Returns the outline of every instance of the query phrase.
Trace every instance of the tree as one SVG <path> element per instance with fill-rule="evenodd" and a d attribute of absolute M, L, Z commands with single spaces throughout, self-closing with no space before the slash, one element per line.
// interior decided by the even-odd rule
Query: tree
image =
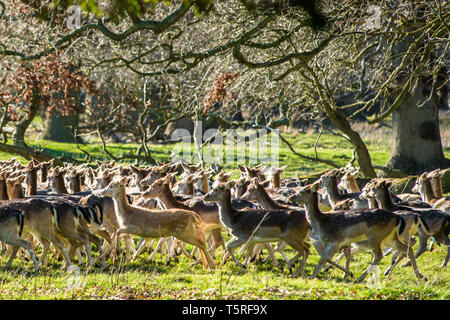
<path fill-rule="evenodd" d="M 383 106 L 369 122 L 376 123 L 403 111 L 400 107 L 406 96 L 419 97 L 412 93 L 419 78 L 434 78 L 436 67 L 445 65 L 448 42 L 449 3 L 442 1 L 392 2 L 322 1 L 318 11 L 328 20 L 324 29 L 314 28 L 311 11 L 293 1 L 172 1 L 169 6 L 158 0 L 148 2 L 124 1 L 116 6 L 109 3 L 104 9 L 90 1 L 80 1 L 81 6 L 88 12 L 95 13 L 87 16 L 79 27 L 68 32 L 62 29 L 50 48 L 34 46 L 32 51 L 17 50 L 12 46 L 5 46 L 0 54 L 13 56 L 24 60 L 37 59 L 58 49 L 83 47 L 93 37 L 98 37 L 121 50 L 109 50 L 93 63 L 93 68 L 108 65 L 115 69 L 127 69 L 144 78 L 159 76 L 170 77 L 180 75 L 195 74 L 195 69 L 207 74 L 203 77 L 196 75 L 197 79 L 214 79 L 218 72 L 239 72 L 240 76 L 231 84 L 237 92 L 237 103 L 251 105 L 251 109 L 263 110 L 268 100 L 283 100 L 293 108 L 315 107 L 314 113 L 317 118 L 323 113 L 354 146 L 357 159 L 364 174 L 370 177 L 376 176 L 369 154 L 361 136 L 351 127 L 352 118 L 371 110 L 375 104 Z M 336 97 L 350 90 L 360 92 L 355 101 L 343 106 L 336 106 Z M 447 161 L 443 159 L 442 147 L 437 146 L 426 151 L 442 160 L 426 167 L 446 165 Z M 410 170 L 400 166 L 401 161 L 390 161 L 390 169 Z M 437 140 L 439 129 L 434 123 L 432 136 Z M 405 122 L 393 121 L 399 132 Z M 394 147 L 391 159 L 403 151 Z M 417 103 L 405 105 L 408 114 Z M 197 102 L 202 101 L 197 95 L 188 95 Z M 415 149 L 411 144 L 401 144 L 406 149 Z M 415 10 L 416 6 L 421 8 L 420 17 Z M 446 85 L 447 78 L 440 83 L 440 88 Z M 435 50 L 443 55 L 430 55 Z M 207 92 L 195 86 L 205 96 Z M 401 51 L 402 43 L 409 46 Z M 439 91 L 436 85 L 431 91 Z M 375 92 L 369 97 L 368 91 Z M 426 38 L 426 45 L 421 45 Z"/>

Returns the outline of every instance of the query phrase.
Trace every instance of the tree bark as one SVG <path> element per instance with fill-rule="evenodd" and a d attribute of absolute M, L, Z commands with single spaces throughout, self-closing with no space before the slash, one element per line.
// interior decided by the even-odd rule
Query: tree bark
<path fill-rule="evenodd" d="M 450 166 L 450 160 L 445 158 L 441 141 L 439 124 L 438 107 L 436 93 L 432 93 L 433 97 L 419 107 L 418 105 L 427 99 L 427 87 L 422 78 L 420 78 L 410 94 L 392 115 L 392 119 L 394 131 L 393 142 L 391 151 L 391 155 L 386 166 L 389 168 L 400 170 L 408 174 L 419 174 L 426 171 L 431 171 L 438 168 L 446 168 Z"/>
<path fill-rule="evenodd" d="M 44 139 L 60 142 L 65 142 L 74 143 L 74 137 L 73 128 L 78 127 L 79 119 L 79 114 L 70 115 L 65 117 L 61 115 L 61 113 L 57 111 L 53 111 L 47 115 L 45 122 L 45 130 L 42 137 Z"/>
<path fill-rule="evenodd" d="M 19 146 L 26 147 L 25 140 L 25 133 L 27 129 L 36 115 L 39 109 L 40 105 L 40 100 L 39 91 L 36 87 L 32 92 L 32 96 L 31 105 L 29 112 L 16 126 L 15 131 L 13 135 L 13 141 L 14 145 Z"/>
<path fill-rule="evenodd" d="M 436 47 L 428 44 L 425 38 L 408 37 L 407 39 L 399 41 L 393 47 L 393 67 L 396 67 L 411 48 L 421 54 L 410 55 L 409 67 L 400 73 L 396 78 L 397 87 L 402 88 L 410 84 L 410 88 L 399 104 L 392 112 L 392 122 L 394 130 L 393 140 L 390 157 L 386 165 L 390 169 L 400 170 L 407 174 L 418 174 L 440 168 L 450 167 L 450 160 L 445 158 L 441 141 L 438 110 L 442 100 L 437 89 L 443 83 L 441 77 L 445 77 L 447 73 L 434 75 L 423 73 L 426 69 L 433 70 L 436 66 Z M 416 70 L 420 70 L 413 82 L 408 82 Z M 418 22 L 422 11 L 418 10 Z"/>

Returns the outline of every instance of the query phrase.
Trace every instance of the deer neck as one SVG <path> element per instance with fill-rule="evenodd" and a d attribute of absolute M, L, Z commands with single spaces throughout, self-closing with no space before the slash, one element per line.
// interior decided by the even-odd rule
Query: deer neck
<path fill-rule="evenodd" d="M 396 209 L 396 205 L 393 203 L 392 198 L 389 191 L 387 189 L 383 189 L 382 192 L 377 195 L 377 202 L 379 207 L 386 210 L 390 210 L 391 211 Z"/>
<path fill-rule="evenodd" d="M 275 188 L 280 188 L 281 184 L 281 173 L 273 175 L 272 180 L 272 187 Z"/>
<path fill-rule="evenodd" d="M 438 200 L 434 195 L 433 191 L 432 186 L 429 180 L 425 180 L 424 183 L 422 190 L 419 191 L 421 191 L 421 195 L 424 201 L 428 203 L 428 204 L 432 204 L 437 200 Z"/>
<path fill-rule="evenodd" d="M 47 180 L 48 171 L 48 167 L 44 166 L 41 167 L 41 172 L 40 181 L 41 183 L 45 183 Z"/>
<path fill-rule="evenodd" d="M 176 200 L 170 188 L 169 184 L 164 184 L 162 190 L 162 191 L 159 196 L 159 198 L 167 209 L 176 208 L 180 208 L 184 209 L 188 208 L 188 207 Z"/>
<path fill-rule="evenodd" d="M 333 177 L 330 182 L 326 187 L 326 190 L 328 198 L 331 204 L 333 204 L 340 200 L 340 196 L 337 184 L 337 178 L 335 177 Z"/>
<path fill-rule="evenodd" d="M 374 209 L 378 208 L 378 203 L 376 199 L 371 198 L 367 199 L 368 203 L 369 210 L 370 209 Z"/>
<path fill-rule="evenodd" d="M 27 172 L 27 176 L 26 179 L 27 183 L 27 187 L 26 192 L 27 196 L 36 195 L 37 193 L 37 171 L 32 170 L 32 171 Z"/>
<path fill-rule="evenodd" d="M 223 223 L 226 226 L 230 226 L 231 222 L 231 218 L 233 211 L 233 209 L 231 203 L 231 195 L 230 190 L 227 190 L 226 196 L 224 200 L 217 201 L 217 203 L 219 210 L 219 215 L 220 219 Z"/>
<path fill-rule="evenodd" d="M 442 190 L 442 185 L 440 177 L 435 177 L 430 180 L 430 181 L 433 192 L 435 197 L 438 198 L 443 198 L 444 196 Z"/>
<path fill-rule="evenodd" d="M 281 206 L 276 203 L 267 193 L 262 186 L 258 186 L 257 192 L 258 196 L 258 200 L 261 205 L 263 208 L 268 210 L 275 209 L 283 209 L 285 208 Z"/>
<path fill-rule="evenodd" d="M 7 200 L 9 199 L 7 191 L 7 187 L 6 182 L 5 180 L 0 180 L 0 200 Z"/>
<path fill-rule="evenodd" d="M 113 200 L 115 212 L 118 218 L 119 225 L 122 225 L 127 213 L 129 212 L 131 207 L 128 201 L 128 199 L 126 194 L 126 190 L 123 186 L 122 190 L 112 198 Z"/>
<path fill-rule="evenodd" d="M 317 192 L 313 192 L 312 196 L 310 200 L 304 204 L 306 213 L 306 216 L 309 223 L 313 228 L 318 229 L 319 229 L 321 225 L 321 221 L 324 215 L 320 210 L 319 207 L 318 195 Z"/>
<path fill-rule="evenodd" d="M 11 188 L 8 188 L 8 195 L 9 199 L 17 199 L 24 198 L 24 194 L 23 189 L 20 185 L 16 184 L 16 185 L 11 186 Z"/>
<path fill-rule="evenodd" d="M 192 183 L 186 183 L 184 190 L 185 188 L 185 194 L 188 195 L 193 195 L 194 193 L 194 183 L 190 182 Z"/>
<path fill-rule="evenodd" d="M 209 187 L 208 178 L 205 176 L 203 176 L 201 180 L 202 184 L 202 191 L 206 193 L 208 193 L 209 189 Z"/>
<path fill-rule="evenodd" d="M 361 191 L 355 179 L 350 179 L 349 182 L 349 186 L 350 192 L 357 193 L 355 192 L 359 192 Z"/>
<path fill-rule="evenodd" d="M 82 192 L 81 191 L 81 176 L 77 175 L 73 178 L 74 180 L 72 193 Z"/>
<path fill-rule="evenodd" d="M 54 183 L 52 186 L 53 191 L 57 193 L 68 194 L 67 188 L 65 187 L 63 175 L 58 175 L 54 181 Z"/>

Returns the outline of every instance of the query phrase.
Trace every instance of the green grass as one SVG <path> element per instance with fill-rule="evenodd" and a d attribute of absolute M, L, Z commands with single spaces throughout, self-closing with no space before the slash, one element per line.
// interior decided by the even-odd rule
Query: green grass
<path fill-rule="evenodd" d="M 381 274 L 390 262 L 390 257 L 385 257 L 380 264 L 380 284 L 373 283 L 369 277 L 364 283 L 356 283 L 350 279 L 345 279 L 341 271 L 332 268 L 327 272 L 322 271 L 317 279 L 307 279 L 319 258 L 314 249 L 307 263 L 305 277 L 291 278 L 288 270 L 281 271 L 273 266 L 271 260 L 261 261 L 250 265 L 248 270 L 242 271 L 230 260 L 224 265 L 218 267 L 216 271 L 206 271 L 199 265 L 193 266 L 191 260 L 184 256 L 166 266 L 165 257 L 157 254 L 154 261 L 146 261 L 150 253 L 144 253 L 137 261 L 124 263 L 123 257 L 113 265 L 109 262 L 107 268 L 103 270 L 97 266 L 88 270 L 82 265 L 80 276 L 71 276 L 61 270 L 61 262 L 51 258 L 49 267 L 42 269 L 37 276 L 32 273 L 32 264 L 19 259 L 15 261 L 11 270 L 0 270 L 0 299 L 7 299 L 306 299 L 354 299 L 358 300 L 397 299 L 449 299 L 450 271 L 439 267 L 446 252 L 442 246 L 426 253 L 417 260 L 421 273 L 428 277 L 428 281 L 417 280 L 410 267 L 398 267 L 389 280 Z M 353 256 L 350 269 L 357 277 L 366 268 L 370 258 L 370 253 L 360 253 Z M 223 251 L 219 248 L 217 258 L 221 258 Z M 287 250 L 288 256 L 292 258 L 294 254 L 291 250 Z M 280 255 L 278 261 L 283 263 Z"/>
<path fill-rule="evenodd" d="M 263 256 L 264 260 L 250 265 L 248 270 L 243 271 L 236 267 L 231 259 L 224 265 L 219 265 L 215 272 L 203 270 L 201 265 L 193 266 L 193 261 L 184 256 L 166 266 L 166 256 L 157 254 L 153 261 L 148 261 L 149 252 L 144 253 L 137 261 L 123 262 L 123 255 L 114 264 L 109 260 L 106 268 L 102 269 L 98 266 L 91 268 L 79 264 L 76 257 L 73 264 L 80 266 L 81 272 L 80 276 L 70 276 L 62 268 L 62 261 L 50 256 L 48 268 L 42 268 L 36 276 L 33 272 L 32 262 L 22 259 L 16 259 L 10 271 L 4 268 L 7 259 L 2 258 L 0 264 L 0 299 L 306 299 L 347 299 L 366 300 L 389 299 L 404 300 L 415 299 L 446 300 L 450 299 L 450 277 L 449 266 L 443 270 L 440 266 L 448 250 L 442 246 L 435 246 L 435 251 L 423 254 L 417 261 L 421 273 L 428 277 L 428 281 L 417 280 L 410 267 L 397 267 L 389 280 L 382 273 L 390 263 L 390 256 L 384 258 L 380 264 L 381 283 L 373 284 L 369 278 L 363 283 L 356 283 L 352 280 L 346 279 L 341 271 L 332 268 L 327 272 L 322 271 L 317 279 L 308 279 L 318 261 L 319 257 L 313 247 L 306 266 L 305 277 L 291 278 L 288 271 L 275 268 L 265 252 Z M 344 166 L 352 157 L 352 148 L 345 139 L 327 134 L 322 134 L 317 149 L 319 157 L 333 161 Z M 288 168 L 282 176 L 301 176 L 331 168 L 323 164 L 302 159 L 292 153 L 284 143 L 280 148 L 280 165 L 288 164 Z M 72 144 L 30 139 L 26 143 L 35 147 L 40 147 L 55 155 L 68 155 L 81 160 L 85 155 Z M 297 152 L 314 157 L 315 135 L 298 134 L 286 136 Z M 374 164 L 385 164 L 389 154 L 389 146 L 372 143 L 367 143 Z M 352 256 L 351 269 L 356 278 L 364 271 L 370 260 L 370 253 L 359 253 Z M 182 146 L 178 144 L 166 145 L 154 143 L 151 147 L 153 157 L 157 160 L 167 159 L 172 151 Z M 108 160 L 99 144 L 92 143 L 80 146 L 99 159 Z M 117 156 L 127 152 L 137 145 L 108 144 L 108 148 Z M 217 253 L 216 261 L 221 261 L 224 250 L 220 248 Z M 233 169 L 235 177 L 239 174 L 235 167 L 230 165 L 225 170 Z M 0 159 L 7 159 L 12 155 L 0 153 Z M 288 248 L 287 253 L 290 258 L 294 257 L 294 252 Z M 278 261 L 284 265 L 281 255 L 277 254 Z M 445 149 L 446 156 L 450 156 L 450 149 Z M 19 157 L 24 164 L 28 161 Z M 98 255 L 94 248 L 94 256 Z"/>

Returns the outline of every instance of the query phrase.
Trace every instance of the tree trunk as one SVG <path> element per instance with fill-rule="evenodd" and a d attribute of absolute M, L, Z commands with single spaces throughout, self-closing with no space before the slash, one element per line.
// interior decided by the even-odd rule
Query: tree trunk
<path fill-rule="evenodd" d="M 39 90 L 35 88 L 32 92 L 32 97 L 30 110 L 28 114 L 16 125 L 15 131 L 13 135 L 13 141 L 14 145 L 26 147 L 25 140 L 25 133 L 30 124 L 36 115 L 39 109 L 40 105 L 40 101 Z"/>
<path fill-rule="evenodd" d="M 59 112 L 54 110 L 49 115 L 48 113 L 45 122 L 45 130 L 42 137 L 44 139 L 60 142 L 65 142 L 74 143 L 74 135 L 73 128 L 78 127 L 79 119 L 79 114 L 71 115 L 64 117 Z"/>
<path fill-rule="evenodd" d="M 415 67 L 418 71 L 424 64 L 429 68 L 422 68 L 404 98 L 392 113 L 392 122 L 394 130 L 393 141 L 390 157 L 386 165 L 390 169 L 400 170 L 407 174 L 418 174 L 440 168 L 446 168 L 450 166 L 450 160 L 445 158 L 440 135 L 438 106 L 443 102 L 436 88 L 442 85 L 443 81 L 441 78 L 446 76 L 445 70 L 441 67 L 437 75 L 422 73 L 436 68 L 436 47 L 428 45 L 425 39 L 417 39 L 413 37 L 407 37 L 407 39 L 401 40 L 392 47 L 392 67 L 395 68 L 409 51 L 417 52 L 421 54 L 410 55 L 409 66 L 396 77 L 397 86 L 402 89 L 408 82 L 411 72 L 415 72 Z M 417 17 L 420 22 L 421 12 L 418 8 Z"/>
<path fill-rule="evenodd" d="M 388 168 L 400 170 L 408 174 L 419 174 L 426 171 L 431 171 L 438 168 L 446 168 L 450 166 L 450 160 L 446 159 L 444 155 L 441 141 L 439 125 L 438 107 L 436 93 L 433 93 L 434 96 L 424 104 L 419 107 L 427 98 L 429 94 L 427 87 L 422 78 L 419 78 L 417 84 L 412 90 L 407 98 L 392 114 L 392 119 L 394 130 L 393 142 L 390 159 L 387 164 Z"/>

